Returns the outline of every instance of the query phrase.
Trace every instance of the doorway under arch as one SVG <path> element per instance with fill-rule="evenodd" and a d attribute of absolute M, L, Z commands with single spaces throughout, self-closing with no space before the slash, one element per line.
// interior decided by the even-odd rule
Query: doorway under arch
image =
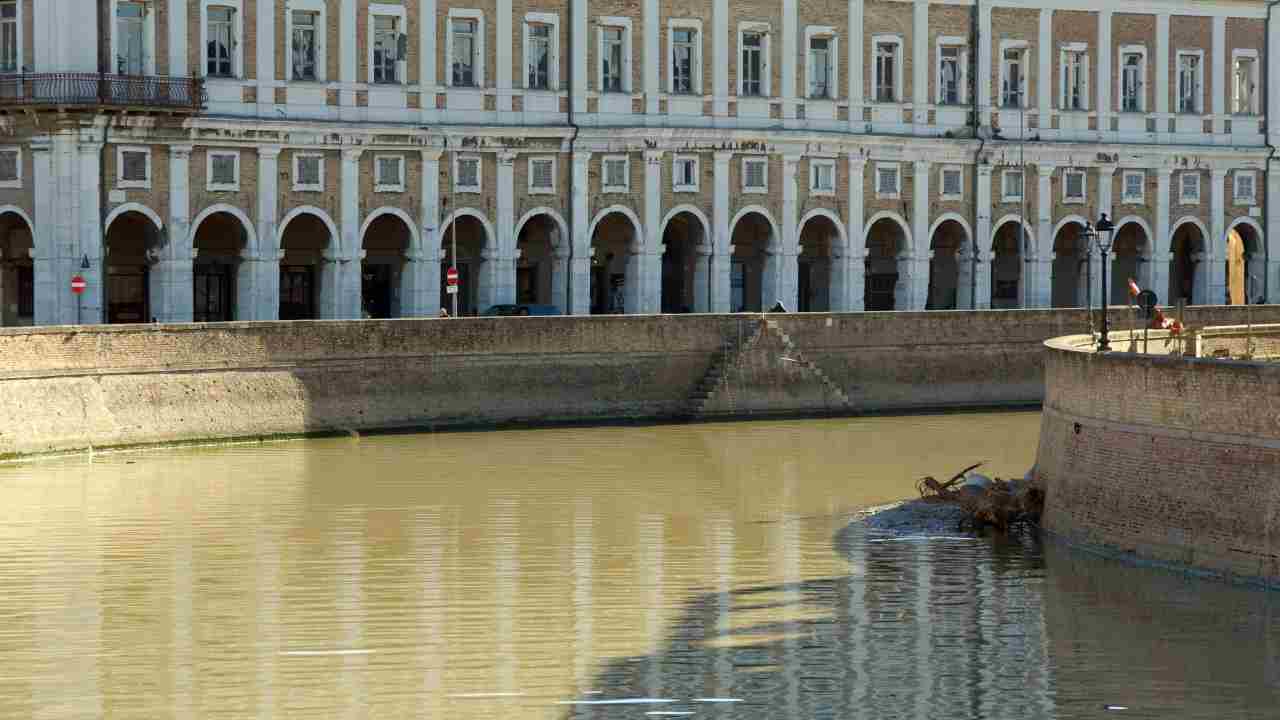
<path fill-rule="evenodd" d="M 959 308 L 959 295 L 968 289 L 960 287 L 961 265 L 962 257 L 968 257 L 969 233 L 958 220 L 950 219 L 944 221 L 935 229 L 930 242 L 931 254 L 929 269 L 929 284 L 926 302 L 926 310 L 946 310 Z"/>
<path fill-rule="evenodd" d="M 1100 279 L 1101 268 L 1091 255 L 1083 225 L 1076 221 L 1068 221 L 1063 223 L 1054 237 L 1051 285 L 1051 306 L 1055 308 L 1067 308 L 1080 307 L 1086 304 L 1089 286 L 1096 287 Z"/>
<path fill-rule="evenodd" d="M 477 216 L 470 214 L 455 214 L 444 226 L 441 233 L 443 262 L 440 269 L 440 306 L 453 313 L 453 296 L 448 293 L 446 277 L 450 265 L 456 266 L 458 272 L 457 315 L 462 316 L 474 316 L 488 309 L 479 306 L 483 297 L 479 287 L 483 274 L 482 264 L 486 262 L 484 255 L 490 241 L 485 223 Z M 456 242 L 457 258 L 452 254 Z"/>
<path fill-rule="evenodd" d="M 1262 288 L 1265 270 L 1265 260 L 1260 234 L 1250 223 L 1241 222 L 1234 225 L 1227 233 L 1227 283 L 1229 304 L 1257 304 L 1264 301 Z"/>
<path fill-rule="evenodd" d="M 698 266 L 698 248 L 708 246 L 706 232 L 701 219 L 693 213 L 686 210 L 677 213 L 669 219 L 663 233 L 664 250 L 662 260 L 661 299 L 661 312 L 666 313 L 690 313 L 709 306 L 709 288 L 704 285 L 708 281 L 704 276 L 701 283 L 696 282 Z"/>
<path fill-rule="evenodd" d="M 997 228 L 992 244 L 991 293 L 991 309 L 1008 309 L 1024 307 L 1023 246 L 1026 241 L 1027 235 L 1019 220 L 1015 219 L 1004 223 Z"/>
<path fill-rule="evenodd" d="M 106 279 L 104 286 L 106 323 L 148 323 L 152 317 L 151 268 L 154 252 L 161 245 L 161 230 L 147 214 L 137 210 L 127 210 L 112 219 L 104 239 Z"/>
<path fill-rule="evenodd" d="M 633 220 L 621 211 L 613 211 L 607 213 L 596 222 L 591 238 L 590 303 L 590 314 L 621 314 L 638 311 L 639 307 L 629 306 L 636 304 L 637 296 L 636 278 L 631 277 L 633 266 L 631 256 L 640 241 Z"/>
<path fill-rule="evenodd" d="M 1195 303 L 1198 294 L 1203 293 L 1204 289 L 1198 287 L 1198 265 L 1202 263 L 1205 250 L 1205 239 L 1197 224 L 1190 222 L 1185 222 L 1178 226 L 1174 233 L 1171 243 L 1171 255 L 1169 271 L 1168 303 L 1172 305 L 1181 300 L 1188 305 Z"/>
<path fill-rule="evenodd" d="M 372 319 L 387 319 L 401 316 L 401 293 L 403 273 L 407 255 L 412 239 L 412 230 L 397 213 L 384 212 L 369 222 L 362 239 L 362 246 L 366 254 L 361 262 L 361 299 L 363 316 Z"/>
<path fill-rule="evenodd" d="M 325 252 L 330 249 L 333 238 L 328 226 L 321 217 L 311 212 L 302 212 L 288 220 L 281 235 L 281 248 L 283 255 L 280 261 L 279 296 L 279 320 L 296 320 L 315 319 L 321 316 L 320 310 L 321 286 L 324 281 L 322 270 Z"/>
<path fill-rule="evenodd" d="M 231 321 L 238 317 L 236 279 L 242 255 L 248 241 L 248 231 L 237 216 L 221 210 L 201 219 L 193 235 L 193 322 Z"/>
<path fill-rule="evenodd" d="M 885 311 L 899 309 L 907 309 L 902 287 L 904 274 L 901 268 L 901 263 L 908 250 L 905 228 L 894 218 L 884 217 L 874 222 L 867 230 L 866 245 L 864 296 L 864 308 L 868 311 Z"/>
<path fill-rule="evenodd" d="M 18 212 L 0 212 L 0 326 L 34 325 L 34 271 L 32 253 L 34 246 L 32 229 Z"/>
<path fill-rule="evenodd" d="M 1136 222 L 1122 224 L 1116 232 L 1113 249 L 1111 289 L 1110 304 L 1127 305 L 1132 303 L 1128 283 L 1131 278 L 1143 289 L 1147 289 L 1143 271 L 1149 260 L 1149 239 L 1143 226 Z"/>
<path fill-rule="evenodd" d="M 734 225 L 731 234 L 731 242 L 734 247 L 730 261 L 730 312 L 760 312 L 764 310 L 764 269 L 774 242 L 772 226 L 768 218 L 756 211 L 749 211 L 740 217 Z"/>
<path fill-rule="evenodd" d="M 554 305 L 560 314 L 567 313 L 566 303 L 568 275 L 566 265 L 567 255 L 564 251 L 567 239 L 562 237 L 560 227 L 555 218 L 546 213 L 540 213 L 528 218 L 520 229 L 517 239 L 517 248 L 515 300 L 518 304 Z"/>
<path fill-rule="evenodd" d="M 832 219 L 825 215 L 813 215 L 802 226 L 800 236 L 801 255 L 798 260 L 798 312 L 829 312 L 832 306 L 833 250 L 841 241 L 840 229 Z"/>

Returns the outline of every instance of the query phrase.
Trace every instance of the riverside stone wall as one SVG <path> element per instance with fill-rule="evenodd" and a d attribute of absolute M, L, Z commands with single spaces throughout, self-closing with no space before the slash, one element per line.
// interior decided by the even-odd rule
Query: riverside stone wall
<path fill-rule="evenodd" d="M 1075 310 L 814 314 L 759 315 L 618 316 L 235 323 L 231 324 L 0 328 L 0 457 L 107 447 L 375 429 L 486 426 L 511 423 L 603 422 L 785 414 L 843 413 L 1035 404 L 1041 401 L 1043 340 L 1083 328 L 1084 313 Z M 1238 308 L 1199 308 L 1187 315 L 1194 324 L 1236 324 Z M 1280 307 L 1254 307 L 1254 322 L 1280 321 Z"/>

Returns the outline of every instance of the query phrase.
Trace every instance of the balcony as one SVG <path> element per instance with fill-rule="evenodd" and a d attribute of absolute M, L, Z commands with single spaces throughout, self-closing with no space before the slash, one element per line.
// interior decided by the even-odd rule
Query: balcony
<path fill-rule="evenodd" d="M 160 76 L 130 76 L 89 73 L 37 73 L 0 76 L 0 110 L 11 108 L 110 108 L 193 113 L 204 109 L 207 99 L 203 79 Z"/>

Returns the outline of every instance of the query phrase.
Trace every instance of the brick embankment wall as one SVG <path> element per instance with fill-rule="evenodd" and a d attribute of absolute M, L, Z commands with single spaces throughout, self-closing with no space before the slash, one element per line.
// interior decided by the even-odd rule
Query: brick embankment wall
<path fill-rule="evenodd" d="M 1046 388 L 1036 470 L 1047 490 L 1044 524 L 1048 530 L 1084 547 L 1248 582 L 1280 586 L 1280 364 L 1148 355 L 1113 354 L 1100 356 L 1080 348 L 1081 337 L 1050 340 L 1045 358 Z"/>
<path fill-rule="evenodd" d="M 0 329 L 0 457 L 107 447 L 375 429 L 486 426 L 509 423 L 600 422 L 704 417 L 861 412 L 1038 404 L 1042 396 L 1044 340 L 1080 330 L 1084 313 L 1070 310 L 770 315 L 791 345 L 764 343 L 726 357 L 744 371 L 730 372 L 704 403 L 692 402 L 712 371 L 760 322 L 759 315 L 614 316 L 553 318 L 285 322 Z M 1199 308 L 1188 319 L 1201 324 L 1235 324 L 1238 308 Z M 1280 307 L 1254 308 L 1256 322 L 1280 322 Z M 813 365 L 795 373 L 794 358 Z"/>

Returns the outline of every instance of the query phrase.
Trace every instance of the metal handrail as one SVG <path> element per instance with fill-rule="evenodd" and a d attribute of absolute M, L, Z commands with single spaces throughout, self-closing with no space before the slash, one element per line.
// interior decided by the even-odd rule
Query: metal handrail
<path fill-rule="evenodd" d="M 206 105 L 207 97 L 203 79 L 183 77 L 116 75 L 89 73 L 24 73 L 0 76 L 0 108 L 18 106 L 53 106 L 86 105 L 115 107 L 142 106 L 170 109 L 200 110 Z"/>

